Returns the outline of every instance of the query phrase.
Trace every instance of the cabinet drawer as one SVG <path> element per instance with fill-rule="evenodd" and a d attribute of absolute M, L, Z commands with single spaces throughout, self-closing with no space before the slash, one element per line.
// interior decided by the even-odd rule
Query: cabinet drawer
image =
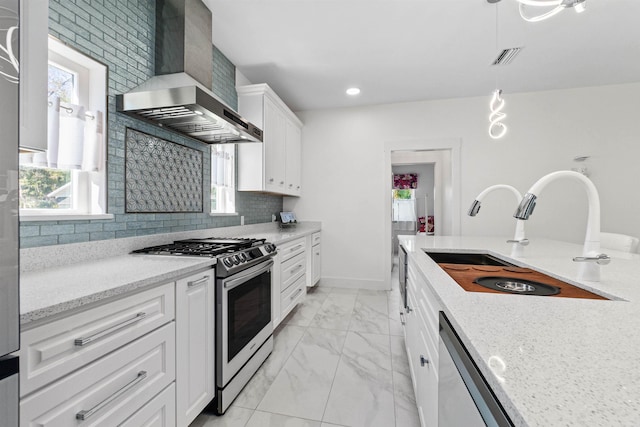
<path fill-rule="evenodd" d="M 169 283 L 68 317 L 22 332 L 21 336 L 20 365 L 20 395 L 24 396 L 89 363 L 174 319 L 174 284 Z"/>
<path fill-rule="evenodd" d="M 173 383 L 155 397 L 142 408 L 118 427 L 173 427 L 176 425 L 175 398 L 175 384 Z"/>
<path fill-rule="evenodd" d="M 292 241 L 288 242 L 278 245 L 278 250 L 282 257 L 282 261 L 286 261 L 292 257 L 305 252 L 305 238 L 300 238 Z"/>
<path fill-rule="evenodd" d="M 305 274 L 306 270 L 306 260 L 305 255 L 306 254 L 302 253 L 282 263 L 281 274 L 281 292 L 285 292 L 301 275 Z"/>
<path fill-rule="evenodd" d="M 303 300 L 306 294 L 306 277 L 304 274 L 298 278 L 293 285 L 289 287 L 286 291 L 281 294 L 281 298 L 282 318 L 284 318 L 297 304 Z"/>
<path fill-rule="evenodd" d="M 81 425 L 79 419 L 84 416 L 83 426 L 112 426 L 120 424 L 136 412 L 161 391 L 175 380 L 175 328 L 172 322 L 97 361 L 22 399 L 20 404 L 21 418 L 21 426 L 61 427 Z"/>
<path fill-rule="evenodd" d="M 317 232 L 312 234 L 312 246 L 319 244 L 321 241 L 321 233 L 319 232 Z"/>

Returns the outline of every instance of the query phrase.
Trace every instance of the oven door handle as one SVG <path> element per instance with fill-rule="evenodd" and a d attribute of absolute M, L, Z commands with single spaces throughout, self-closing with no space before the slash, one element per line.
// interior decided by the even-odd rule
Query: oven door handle
<path fill-rule="evenodd" d="M 257 270 L 253 271 L 248 274 L 243 275 L 235 278 L 224 283 L 224 288 L 229 290 L 234 288 L 249 280 L 254 277 L 258 276 L 266 271 L 270 270 L 274 263 L 274 260 L 269 260 L 264 266 Z"/>

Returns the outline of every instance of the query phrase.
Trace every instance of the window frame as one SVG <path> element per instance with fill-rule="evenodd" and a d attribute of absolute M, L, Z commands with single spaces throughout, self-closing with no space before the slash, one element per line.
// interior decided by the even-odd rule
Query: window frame
<path fill-rule="evenodd" d="M 211 188 L 209 204 L 209 216 L 237 216 L 238 214 L 236 207 L 237 179 L 237 144 L 215 144 L 210 146 L 210 186 Z M 226 150 L 228 147 L 232 147 L 233 163 L 232 161 L 233 169 L 231 176 L 232 185 L 226 190 L 230 196 L 231 201 L 230 206 L 227 206 L 227 202 L 223 203 L 223 209 L 218 209 L 214 210 L 212 207 L 212 202 L 214 201 L 213 192 L 213 187 L 225 188 L 220 186 L 214 185 L 214 174 L 216 173 L 216 169 L 214 166 L 214 149 L 223 148 Z"/>
<path fill-rule="evenodd" d="M 113 218 L 112 214 L 107 214 L 107 189 L 106 172 L 108 137 L 108 108 L 107 104 L 108 84 L 108 66 L 101 62 L 83 53 L 52 36 L 48 36 L 48 59 L 46 63 L 75 74 L 77 80 L 76 87 L 77 104 L 85 106 L 88 111 L 102 111 L 103 122 L 102 164 L 98 171 L 91 171 L 71 170 L 72 196 L 73 207 L 69 209 L 38 209 L 20 208 L 20 221 L 72 220 L 83 219 L 104 219 Z M 43 102 L 49 102 L 46 98 Z"/>

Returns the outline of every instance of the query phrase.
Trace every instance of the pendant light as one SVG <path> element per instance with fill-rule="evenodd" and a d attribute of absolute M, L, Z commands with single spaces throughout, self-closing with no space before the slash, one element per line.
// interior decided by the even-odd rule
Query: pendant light
<path fill-rule="evenodd" d="M 503 110 L 505 106 L 505 102 L 502 96 L 502 90 L 498 88 L 498 71 L 496 71 L 496 86 L 489 104 L 490 111 L 489 118 L 489 127 L 488 131 L 489 135 L 492 139 L 500 139 L 507 133 L 507 126 L 502 121 L 507 117 Z M 498 6 L 496 5 L 496 18 L 495 39 L 496 49 L 498 46 Z M 509 62 L 517 54 L 517 50 L 514 55 L 510 55 Z M 496 3 L 495 1 L 487 0 L 491 3 Z M 493 65 L 497 65 L 496 59 Z"/>
<path fill-rule="evenodd" d="M 519 3 L 519 9 L 520 15 L 525 21 L 532 22 L 538 22 L 552 17 L 566 9 L 573 8 L 578 13 L 584 12 L 586 8 L 586 0 L 517 0 Z M 533 9 L 538 9 L 539 14 L 532 15 L 528 14 Z"/>

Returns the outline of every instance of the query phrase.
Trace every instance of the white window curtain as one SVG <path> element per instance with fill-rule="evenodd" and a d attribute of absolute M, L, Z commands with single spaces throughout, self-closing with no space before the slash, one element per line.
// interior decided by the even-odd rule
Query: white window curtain
<path fill-rule="evenodd" d="M 408 200 L 393 200 L 393 221 L 416 221 L 416 210 L 415 199 Z"/>
<path fill-rule="evenodd" d="M 235 145 L 231 144 L 211 145 L 211 148 L 211 212 L 214 213 L 235 213 Z"/>
<path fill-rule="evenodd" d="M 40 166 L 61 169 L 73 169 L 87 171 L 99 171 L 103 165 L 104 143 L 103 113 L 101 111 L 87 112 L 84 106 L 62 103 L 58 97 L 52 97 L 49 102 L 48 111 L 47 135 L 48 141 L 46 153 L 37 153 L 28 159 L 23 156 L 22 163 L 32 164 L 36 166 Z"/>
<path fill-rule="evenodd" d="M 212 174 L 212 185 L 227 188 L 233 188 L 234 160 L 234 145 L 217 145 L 212 147 L 212 155 L 215 162 L 215 174 Z"/>

